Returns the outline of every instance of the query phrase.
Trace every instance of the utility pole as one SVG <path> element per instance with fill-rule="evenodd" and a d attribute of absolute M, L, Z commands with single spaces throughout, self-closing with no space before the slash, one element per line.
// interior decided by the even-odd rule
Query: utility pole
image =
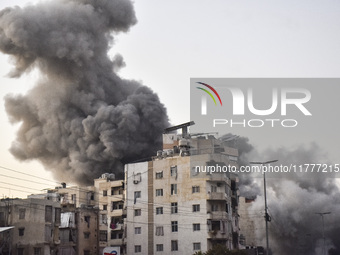
<path fill-rule="evenodd" d="M 265 172 L 263 172 L 264 182 L 264 190 L 265 208 L 265 215 L 266 233 L 266 255 L 268 255 L 269 251 L 269 241 L 268 226 L 268 222 L 271 221 L 271 218 L 268 213 L 267 198 L 266 189 L 266 185 Z M 269 160 L 271 161 L 261 162 L 248 162 L 251 164 L 258 164 L 263 166 L 264 165 L 276 162 L 279 160 Z"/>
<path fill-rule="evenodd" d="M 322 219 L 323 233 L 323 239 L 324 243 L 323 248 L 323 254 L 326 255 L 326 245 L 325 238 L 324 223 L 324 215 L 327 215 L 332 213 L 330 212 L 322 212 L 318 213 L 315 213 L 319 215 L 320 215 Z"/>

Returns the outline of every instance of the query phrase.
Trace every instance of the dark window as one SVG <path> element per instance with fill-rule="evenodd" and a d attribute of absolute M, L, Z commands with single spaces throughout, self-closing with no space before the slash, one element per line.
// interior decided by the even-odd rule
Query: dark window
<path fill-rule="evenodd" d="M 193 250 L 201 250 L 201 243 L 199 242 L 195 243 L 193 243 Z"/>
<path fill-rule="evenodd" d="M 171 195 L 176 195 L 177 193 L 177 184 L 171 184 Z"/>
<path fill-rule="evenodd" d="M 192 186 L 192 193 L 199 193 L 200 191 L 200 186 Z"/>
<path fill-rule="evenodd" d="M 24 232 L 25 228 L 20 228 L 18 229 L 19 233 L 19 236 L 24 236 Z"/>
<path fill-rule="evenodd" d="M 200 231 L 200 224 L 198 223 L 194 223 L 193 226 L 193 231 Z"/>
<path fill-rule="evenodd" d="M 137 198 L 141 198 L 141 191 L 135 191 L 134 194 L 134 198 L 136 201 Z"/>
<path fill-rule="evenodd" d="M 193 207 L 193 212 L 199 212 L 200 210 L 200 205 L 198 204 L 194 204 Z"/>
<path fill-rule="evenodd" d="M 45 206 L 45 221 L 48 222 L 52 222 L 52 206 Z"/>
<path fill-rule="evenodd" d="M 178 241 L 176 240 L 171 240 L 171 251 L 178 251 Z"/>
<path fill-rule="evenodd" d="M 18 248 L 17 250 L 17 254 L 20 255 L 24 255 L 24 248 Z"/>
<path fill-rule="evenodd" d="M 134 212 L 134 216 L 141 216 L 141 209 L 135 209 Z"/>
<path fill-rule="evenodd" d="M 35 247 L 34 250 L 34 255 L 41 255 L 41 248 L 39 247 Z"/>
<path fill-rule="evenodd" d="M 19 219 L 25 219 L 25 215 L 26 209 L 19 209 Z"/>
<path fill-rule="evenodd" d="M 90 250 L 84 250 L 84 255 L 90 255 Z"/>
<path fill-rule="evenodd" d="M 103 205 L 103 210 L 106 211 L 107 209 L 107 205 Z"/>
<path fill-rule="evenodd" d="M 100 235 L 99 238 L 100 236 L 100 241 L 105 241 L 106 243 L 107 239 L 107 231 L 103 230 L 100 231 Z"/>
<path fill-rule="evenodd" d="M 163 226 L 156 226 L 156 231 L 155 235 L 158 236 L 164 236 L 164 231 Z"/>
<path fill-rule="evenodd" d="M 178 232 L 178 222 L 176 221 L 171 221 L 172 232 Z"/>
<path fill-rule="evenodd" d="M 135 253 L 140 253 L 141 251 L 141 245 L 135 245 Z"/>
<path fill-rule="evenodd" d="M 156 251 L 163 251 L 163 244 L 156 244 Z"/>
<path fill-rule="evenodd" d="M 156 214 L 163 214 L 163 207 L 157 207 L 156 210 Z"/>
<path fill-rule="evenodd" d="M 135 234 L 141 234 L 141 227 L 135 227 Z"/>
<path fill-rule="evenodd" d="M 212 212 L 217 211 L 218 211 L 218 205 L 216 204 L 212 204 L 211 207 L 211 211 L 214 211 Z"/>
<path fill-rule="evenodd" d="M 163 196 L 163 189 L 156 189 L 156 196 Z"/>
<path fill-rule="evenodd" d="M 172 177 L 176 177 L 177 179 L 177 166 L 171 166 L 170 169 L 171 175 Z"/>
<path fill-rule="evenodd" d="M 84 216 L 84 220 L 87 224 L 87 227 L 90 227 L 90 221 L 91 217 L 89 216 Z"/>
<path fill-rule="evenodd" d="M 89 239 L 90 237 L 90 232 L 84 232 L 84 239 Z"/>
<path fill-rule="evenodd" d="M 55 208 L 55 222 L 56 224 L 60 224 L 61 222 L 61 208 Z"/>
<path fill-rule="evenodd" d="M 162 179 L 163 177 L 163 171 L 159 172 L 156 172 L 156 179 Z"/>
<path fill-rule="evenodd" d="M 178 206 L 177 202 L 173 202 L 175 203 L 171 203 L 171 213 L 174 214 L 178 213 Z"/>
<path fill-rule="evenodd" d="M 103 196 L 107 196 L 107 190 L 103 190 Z"/>

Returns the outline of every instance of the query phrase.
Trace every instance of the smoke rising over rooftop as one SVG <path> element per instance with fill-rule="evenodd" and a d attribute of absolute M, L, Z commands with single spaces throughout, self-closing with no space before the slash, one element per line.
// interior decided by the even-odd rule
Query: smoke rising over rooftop
<path fill-rule="evenodd" d="M 132 4 L 129 0 L 63 0 L 45 2 L 33 6 L 9 8 L 2 10 L 0 14 L 0 49 L 3 53 L 11 55 L 16 65 L 9 76 L 19 77 L 24 73 L 36 68 L 40 70 L 41 76 L 35 87 L 25 95 L 8 95 L 5 99 L 5 107 L 11 121 L 22 123 L 10 150 L 15 157 L 21 160 L 37 159 L 60 180 L 68 180 L 83 184 L 87 184 L 104 172 L 118 172 L 122 170 L 122 164 L 131 160 L 151 155 L 161 144 L 161 133 L 168 124 L 168 120 L 165 107 L 160 103 L 158 96 L 148 88 L 135 81 L 121 79 L 115 72 L 125 64 L 120 55 L 111 60 L 107 53 L 113 42 L 113 35 L 119 32 L 126 32 L 137 22 Z"/>
<path fill-rule="evenodd" d="M 266 177 L 268 205 L 268 212 L 272 219 L 269 223 L 269 241 L 273 254 L 296 254 L 315 255 L 322 254 L 323 241 L 322 236 L 322 224 L 321 217 L 315 213 L 319 212 L 331 212 L 331 214 L 325 216 L 325 237 L 328 250 L 332 249 L 332 254 L 340 254 L 340 244 L 339 240 L 340 232 L 340 220 L 338 216 L 340 212 L 340 192 L 336 180 L 336 175 L 333 173 L 312 173 L 274 174 L 267 174 Z M 278 164 L 287 165 L 294 164 L 298 165 L 303 164 L 324 163 L 331 164 L 326 154 L 317 144 L 313 143 L 307 146 L 302 145 L 290 148 L 286 148 L 268 149 L 260 153 L 250 144 L 248 138 L 240 137 L 239 146 L 241 160 L 240 164 L 245 165 L 250 161 L 257 160 L 265 160 L 279 159 Z M 261 175 L 256 178 L 251 174 L 242 174 L 240 177 L 240 191 L 242 196 L 257 196 L 257 198 L 250 208 L 250 213 L 259 212 L 263 211 L 263 216 L 254 217 L 257 237 L 265 244 L 264 211 L 263 186 L 263 176 Z"/>

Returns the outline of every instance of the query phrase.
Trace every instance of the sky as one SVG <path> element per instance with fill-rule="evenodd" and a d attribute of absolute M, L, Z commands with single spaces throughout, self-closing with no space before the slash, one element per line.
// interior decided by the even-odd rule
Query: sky
<path fill-rule="evenodd" d="M 159 96 L 162 103 L 166 106 L 171 123 L 176 125 L 190 120 L 190 78 L 199 77 L 207 77 L 211 78 L 226 77 L 339 77 L 340 57 L 340 37 L 338 30 L 340 23 L 340 3 L 336 1 L 313 1 L 307 0 L 297 1 L 238 1 L 222 0 L 206 1 L 202 0 L 172 1 L 141 0 L 134 3 L 138 23 L 130 29 L 129 33 L 115 35 L 115 42 L 109 53 L 112 57 L 119 52 L 123 57 L 126 65 L 119 73 L 121 77 L 140 81 L 154 90 Z M 0 115 L 1 127 L 0 196 L 21 197 L 58 185 L 52 178 L 51 174 L 36 162 L 19 162 L 8 152 L 19 124 L 10 125 L 3 103 L 3 97 L 8 94 L 23 94 L 32 87 L 39 73 L 35 71 L 18 79 L 11 79 L 5 76 L 13 67 L 7 56 L 0 55 Z M 17 5 L 22 6 L 39 1 L 14 1 L 2 0 L 0 4 L 0 8 Z M 17 173 L 13 170 L 47 179 L 39 179 Z M 33 180 L 41 184 L 34 183 L 35 190 L 31 189 Z M 284 141 L 288 145 L 295 141 Z M 251 141 L 258 142 L 254 136 Z M 28 188 L 21 192 L 23 186 Z"/>

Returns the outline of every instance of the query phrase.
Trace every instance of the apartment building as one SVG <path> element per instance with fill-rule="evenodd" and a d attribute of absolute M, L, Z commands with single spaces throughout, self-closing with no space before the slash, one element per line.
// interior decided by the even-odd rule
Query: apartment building
<path fill-rule="evenodd" d="M 98 220 L 99 211 L 95 197 L 95 190 L 94 186 L 87 186 L 83 187 L 75 186 L 66 186 L 66 183 L 62 183 L 62 186 L 47 190 L 47 193 L 41 194 L 34 194 L 29 196 L 30 198 L 43 199 L 53 201 L 59 203 L 61 208 L 61 221 L 59 227 L 59 232 L 60 240 L 58 250 L 58 255 L 91 255 L 98 254 L 99 250 L 98 240 L 99 240 L 98 228 L 99 224 L 99 218 Z"/>
<path fill-rule="evenodd" d="M 124 233 L 124 220 L 126 213 L 124 206 L 124 180 L 116 180 L 114 174 L 105 173 L 99 178 L 94 180 L 95 194 L 95 199 L 97 202 L 100 211 L 99 216 L 99 245 L 100 253 L 98 254 L 103 254 L 103 250 L 107 247 L 116 247 L 116 249 L 119 249 L 121 254 L 126 254 L 126 239 Z"/>
<path fill-rule="evenodd" d="M 61 210 L 60 205 L 58 202 L 42 199 L 27 198 L 29 199 L 4 199 L 0 201 L 0 227 L 13 226 L 11 237 L 11 245 L 10 246 L 12 254 L 25 255 L 35 254 L 36 255 L 51 255 L 58 254 L 58 248 L 60 243 L 59 238 L 59 228 L 61 221 Z"/>
<path fill-rule="evenodd" d="M 151 161 L 129 164 L 125 165 L 126 195 L 127 216 L 126 220 L 127 254 L 172 254 L 191 255 L 197 251 L 206 251 L 216 244 L 222 244 L 231 249 L 238 248 L 238 239 L 239 233 L 237 208 L 238 204 L 237 177 L 228 172 L 212 173 L 206 170 L 218 167 L 232 166 L 237 169 L 238 150 L 228 146 L 228 144 L 211 136 L 190 137 L 185 130 L 187 124 L 171 127 L 168 131 L 180 128 L 184 129 L 181 135 L 166 132 L 163 136 L 163 149 Z"/>

